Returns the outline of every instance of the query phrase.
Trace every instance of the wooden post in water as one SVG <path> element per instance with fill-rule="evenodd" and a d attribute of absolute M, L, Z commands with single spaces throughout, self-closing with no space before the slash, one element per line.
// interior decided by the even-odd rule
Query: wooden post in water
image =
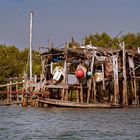
<path fill-rule="evenodd" d="M 131 88 L 133 93 L 134 99 L 134 103 L 132 104 L 136 105 L 137 103 L 137 96 L 136 89 L 136 85 L 135 72 L 134 63 L 133 59 L 129 57 L 128 59 L 129 61 L 129 65 L 130 73 L 129 73 L 132 80 L 130 81 L 131 85 Z"/>
<path fill-rule="evenodd" d="M 88 79 L 87 82 L 87 86 L 88 90 L 87 95 L 87 103 L 89 103 L 90 94 L 91 90 L 91 79 Z"/>
<path fill-rule="evenodd" d="M 77 103 L 79 103 L 79 89 L 76 89 L 76 91 Z"/>
<path fill-rule="evenodd" d="M 93 97 L 93 93 L 96 97 L 95 83 L 95 80 L 93 74 L 93 70 L 95 58 L 96 52 L 93 48 L 92 62 L 91 63 L 90 69 L 92 74 L 91 78 L 87 81 L 88 89 L 87 102 L 88 103 L 89 103 L 90 95 L 91 93 L 91 98 L 94 99 L 92 98 L 96 99 Z M 93 89 L 91 89 L 91 88 L 93 84 Z"/>
<path fill-rule="evenodd" d="M 21 100 L 22 104 L 23 107 L 27 106 L 27 101 L 25 96 L 25 92 L 27 87 L 26 88 L 27 84 L 27 74 L 24 74 L 24 81 L 22 91 L 22 96 Z"/>
<path fill-rule="evenodd" d="M 83 89 L 82 82 L 80 82 L 80 102 L 83 103 Z"/>
<path fill-rule="evenodd" d="M 64 97 L 65 91 L 64 86 L 63 89 L 61 91 L 61 100 L 64 101 Z"/>
<path fill-rule="evenodd" d="M 139 91 L 138 92 L 138 106 L 140 106 L 140 81 L 138 80 Z"/>
<path fill-rule="evenodd" d="M 9 95 L 10 97 L 9 93 L 10 87 L 9 88 L 9 83 L 7 83 L 7 103 L 8 105 L 10 101 L 9 100 Z"/>
<path fill-rule="evenodd" d="M 113 56 L 113 66 L 114 80 L 114 103 L 117 103 L 118 99 L 117 101 L 118 97 L 119 88 L 118 79 L 118 57 L 117 56 Z"/>
<path fill-rule="evenodd" d="M 10 94 L 9 93 L 10 96 L 10 100 L 9 98 L 11 104 L 12 102 L 12 81 L 10 81 L 10 90 L 9 88 Z"/>
<path fill-rule="evenodd" d="M 93 95 L 93 98 L 92 98 L 95 102 L 96 100 L 96 95 L 97 97 L 96 93 L 97 95 L 96 90 L 96 83 L 94 75 L 92 79 L 93 79 L 93 88 L 92 86 L 93 90 L 93 93 L 95 93 L 91 95 Z"/>
<path fill-rule="evenodd" d="M 65 55 L 64 53 L 65 58 L 64 67 L 64 86 L 63 91 L 64 89 L 63 93 L 64 91 L 64 97 L 65 95 L 64 100 L 67 101 L 68 99 L 68 73 L 67 64 L 68 54 L 67 49 L 69 44 L 67 43 L 66 42 L 65 49 L 65 53 L 64 51 Z"/>
<path fill-rule="evenodd" d="M 127 82 L 126 79 L 127 81 L 126 76 L 126 56 L 125 45 L 123 41 L 121 44 L 121 45 L 123 53 L 123 106 L 128 106 L 128 102 L 127 91 Z"/>
<path fill-rule="evenodd" d="M 102 81 L 103 89 L 105 92 L 105 81 L 104 68 L 104 64 L 102 64 L 102 72 L 103 80 Z"/>
<path fill-rule="evenodd" d="M 18 91 L 18 85 L 16 80 L 16 95 L 17 103 L 19 103 L 19 99 L 18 94 L 19 96 Z"/>

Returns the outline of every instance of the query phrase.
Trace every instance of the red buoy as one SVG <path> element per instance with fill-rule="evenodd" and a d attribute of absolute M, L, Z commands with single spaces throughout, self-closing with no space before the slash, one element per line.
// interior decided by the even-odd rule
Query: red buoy
<path fill-rule="evenodd" d="M 75 74 L 77 78 L 81 78 L 84 77 L 84 73 L 83 69 L 77 69 L 75 73 Z"/>

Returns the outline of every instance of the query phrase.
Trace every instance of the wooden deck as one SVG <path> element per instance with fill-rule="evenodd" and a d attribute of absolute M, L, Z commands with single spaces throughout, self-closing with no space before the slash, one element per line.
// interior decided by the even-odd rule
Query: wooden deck
<path fill-rule="evenodd" d="M 57 100 L 53 99 L 46 99 L 44 100 L 38 100 L 38 103 L 47 104 L 49 106 L 61 107 L 76 108 L 118 108 L 123 107 L 117 104 L 103 103 L 81 103 L 66 101 Z"/>

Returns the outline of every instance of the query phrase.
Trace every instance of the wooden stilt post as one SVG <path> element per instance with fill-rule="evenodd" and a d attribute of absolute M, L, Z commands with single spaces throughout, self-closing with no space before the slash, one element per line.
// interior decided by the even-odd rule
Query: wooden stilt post
<path fill-rule="evenodd" d="M 18 85 L 16 80 L 16 95 L 17 103 L 19 103 L 19 99 L 18 94 L 19 96 L 18 91 Z"/>
<path fill-rule="evenodd" d="M 91 78 L 87 81 L 88 89 L 87 102 L 88 103 L 89 103 L 90 95 L 91 93 L 91 97 L 93 100 L 93 94 L 96 94 L 96 90 L 94 88 L 94 90 L 91 89 L 92 85 L 96 85 L 94 84 L 96 83 L 93 84 L 93 82 L 95 82 L 94 78 L 93 74 L 93 70 L 95 58 L 96 52 L 97 51 L 93 50 L 92 60 L 90 68 L 92 74 Z M 95 86 L 93 87 L 95 88 Z"/>
<path fill-rule="evenodd" d="M 94 75 L 92 79 L 93 79 L 92 83 L 93 81 L 93 93 L 95 94 L 92 94 L 93 96 L 92 100 L 93 99 L 96 103 L 96 95 L 97 97 L 96 88 L 96 82 L 94 77 Z"/>
<path fill-rule="evenodd" d="M 76 89 L 76 91 L 77 103 L 79 103 L 79 89 Z"/>
<path fill-rule="evenodd" d="M 24 81 L 22 91 L 22 96 L 21 100 L 22 104 L 23 107 L 27 106 L 27 101 L 25 96 L 25 92 L 27 87 L 26 88 L 27 84 L 27 74 L 24 73 Z"/>
<path fill-rule="evenodd" d="M 67 97 L 65 96 L 68 96 L 64 94 L 66 94 L 66 60 L 64 63 L 64 86 L 62 92 L 62 100 L 68 100 L 66 99 Z"/>
<path fill-rule="evenodd" d="M 104 73 L 104 64 L 102 64 L 102 72 L 103 80 L 102 83 L 104 92 L 105 90 L 105 80 L 104 76 L 105 78 Z"/>
<path fill-rule="evenodd" d="M 70 96 L 71 94 L 70 98 L 71 102 L 73 99 L 73 93 L 71 89 L 70 91 Z"/>
<path fill-rule="evenodd" d="M 70 44 L 66 43 L 65 50 L 65 58 L 64 69 L 65 73 L 64 80 L 64 88 L 65 92 L 64 93 L 65 97 L 65 101 L 69 100 L 68 99 L 68 73 L 67 64 L 68 54 L 67 49 L 69 45 Z"/>
<path fill-rule="evenodd" d="M 88 79 L 87 82 L 88 91 L 87 96 L 87 103 L 89 103 L 90 96 L 91 88 L 91 79 Z"/>
<path fill-rule="evenodd" d="M 9 87 L 9 83 L 7 83 L 7 94 L 8 92 L 7 97 L 7 105 L 10 101 L 9 100 L 9 95 L 10 97 L 9 92 L 10 88 Z"/>
<path fill-rule="evenodd" d="M 118 77 L 118 60 L 117 56 L 113 56 L 113 66 L 114 80 L 114 103 L 117 103 L 118 101 L 118 94 L 119 90 Z"/>
<path fill-rule="evenodd" d="M 134 79 L 129 82 L 131 82 L 131 86 L 134 98 L 134 103 L 132 104 L 136 105 L 137 103 L 137 96 L 136 89 L 136 85 L 135 72 L 134 63 L 133 59 L 129 57 L 128 60 L 129 58 L 129 64 L 130 74 L 129 72 L 131 79 Z"/>
<path fill-rule="evenodd" d="M 83 89 L 82 82 L 80 82 L 80 102 L 83 103 Z"/>
<path fill-rule="evenodd" d="M 121 45 L 122 46 L 123 56 L 123 106 L 128 106 L 128 102 L 127 91 L 127 83 L 126 79 L 127 81 L 126 76 L 126 58 L 125 45 L 123 41 Z"/>
<path fill-rule="evenodd" d="M 12 81 L 10 81 L 10 100 L 9 98 L 11 104 L 12 102 Z"/>
<path fill-rule="evenodd" d="M 138 97 L 138 106 L 140 106 L 140 81 L 138 81 L 139 90 Z"/>
<path fill-rule="evenodd" d="M 22 91 L 22 95 L 21 100 L 22 106 L 24 106 L 24 87 L 23 85 Z"/>
<path fill-rule="evenodd" d="M 65 90 L 63 86 L 63 89 L 61 91 L 61 100 L 63 101 L 64 100 Z"/>

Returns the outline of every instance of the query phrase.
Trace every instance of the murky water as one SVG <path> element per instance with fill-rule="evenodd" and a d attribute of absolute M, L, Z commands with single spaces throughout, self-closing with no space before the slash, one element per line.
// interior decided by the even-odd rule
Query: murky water
<path fill-rule="evenodd" d="M 29 108 L 23 108 L 19 106 L 0 106 L 0 140 L 140 140 L 140 108 L 130 109 L 132 108 L 126 109 L 123 108 L 119 109 L 75 109 L 53 108 L 33 108 L 27 107 Z"/>

